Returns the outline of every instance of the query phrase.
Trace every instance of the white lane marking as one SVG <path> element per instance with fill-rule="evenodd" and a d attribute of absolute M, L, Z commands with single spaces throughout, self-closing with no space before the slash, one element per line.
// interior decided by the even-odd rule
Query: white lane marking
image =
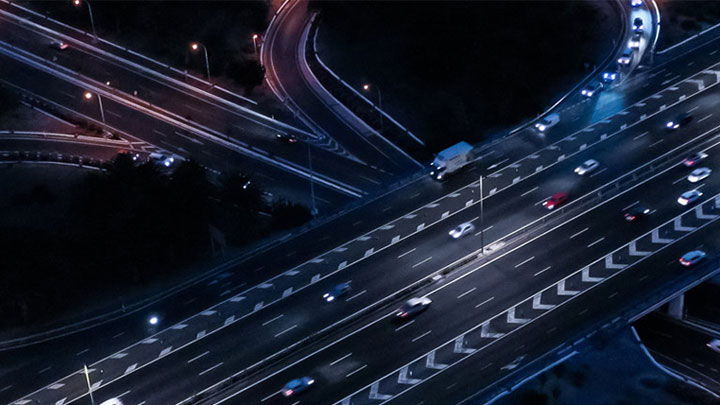
<path fill-rule="evenodd" d="M 570 236 L 570 239 L 572 239 L 589 230 L 589 227 L 587 227 L 582 230 Z"/>
<path fill-rule="evenodd" d="M 681 75 L 677 75 L 673 77 L 662 82 L 661 85 L 661 86 L 665 86 L 667 84 L 676 80 L 681 77 Z"/>
<path fill-rule="evenodd" d="M 699 123 L 711 117 L 712 115 L 713 114 L 708 114 L 708 115 L 698 120 L 698 124 Z"/>
<path fill-rule="evenodd" d="M 276 338 L 284 334 L 297 327 L 297 325 L 294 325 L 289 328 L 278 333 L 273 336 L 276 337 Z"/>
<path fill-rule="evenodd" d="M 523 197 L 539 189 L 539 186 L 537 186 L 529 190 L 524 193 L 521 194 L 522 198 Z"/>
<path fill-rule="evenodd" d="M 165 137 L 169 136 L 168 135 L 162 132 L 155 129 L 154 128 L 152 132 L 162 136 Z"/>
<path fill-rule="evenodd" d="M 90 350 L 86 348 L 86 349 L 83 350 L 77 353 L 76 352 L 76 356 L 80 356 L 81 355 L 88 352 Z"/>
<path fill-rule="evenodd" d="M 283 314 L 280 315 L 267 321 L 263 323 L 262 322 L 262 326 L 266 326 L 271 323 L 283 317 L 285 315 Z"/>
<path fill-rule="evenodd" d="M 477 308 L 493 300 L 494 298 L 494 296 L 476 305 L 475 308 Z"/>
<path fill-rule="evenodd" d="M 687 176 L 684 176 L 672 182 L 673 185 L 683 181 L 687 179 Z"/>
<path fill-rule="evenodd" d="M 65 95 L 71 98 L 76 99 L 76 95 L 74 94 L 69 93 L 64 91 L 59 91 L 60 93 Z"/>
<path fill-rule="evenodd" d="M 113 338 L 117 338 L 123 335 L 126 332 L 121 332 L 117 334 L 112 337 Z"/>
<path fill-rule="evenodd" d="M 605 237 L 601 237 L 601 238 L 593 242 L 586 246 L 589 248 L 601 242 L 605 239 Z"/>
<path fill-rule="evenodd" d="M 105 109 L 105 113 L 115 116 L 119 118 L 123 117 L 121 115 L 121 114 L 115 112 L 107 109 Z"/>
<path fill-rule="evenodd" d="M 0 392 L 4 391 L 13 387 L 13 385 L 9 385 L 5 387 L 1 389 L 0 388 Z"/>
<path fill-rule="evenodd" d="M 486 232 L 493 228 L 494 226 L 492 225 L 484 229 L 483 230 L 476 233 L 475 232 L 475 236 L 479 236 L 481 233 Z"/>
<path fill-rule="evenodd" d="M 534 256 L 533 256 L 514 266 L 516 268 L 517 268 L 531 261 L 536 257 Z"/>
<path fill-rule="evenodd" d="M 128 390 L 123 393 L 117 396 L 116 398 L 120 398 L 130 393 L 131 391 L 132 390 Z"/>
<path fill-rule="evenodd" d="M 41 374 L 45 372 L 50 370 L 51 368 L 51 366 L 49 366 L 39 371 L 37 374 Z"/>
<path fill-rule="evenodd" d="M 345 301 L 348 302 L 366 293 L 366 290 L 364 290 L 350 297 Z"/>
<path fill-rule="evenodd" d="M 278 392 L 275 392 L 262 399 L 261 398 L 261 402 L 265 402 L 267 400 L 280 393 L 280 391 L 276 391 Z"/>
<path fill-rule="evenodd" d="M 661 139 L 649 145 L 648 147 L 652 147 L 658 144 L 663 142 L 664 140 L 665 139 Z"/>
<path fill-rule="evenodd" d="M 206 355 L 209 354 L 209 351 L 207 351 L 187 361 L 187 363 L 190 363 L 200 358 L 201 358 Z"/>
<path fill-rule="evenodd" d="M 476 290 L 476 287 L 474 287 L 469 290 L 457 296 L 457 299 L 459 299 L 471 293 Z"/>
<path fill-rule="evenodd" d="M 534 274 L 534 276 L 537 276 L 550 269 L 551 267 L 552 266 L 547 266 L 547 267 L 542 270 L 541 270 Z"/>
<path fill-rule="evenodd" d="M 396 332 L 399 331 L 404 328 L 414 323 L 415 321 L 416 320 L 412 320 L 395 329 Z"/>
<path fill-rule="evenodd" d="M 618 294 L 617 290 L 616 292 L 614 292 L 608 296 L 608 299 L 610 299 L 618 295 Z M 673 262 L 674 264 L 674 261 Z"/>
<path fill-rule="evenodd" d="M 648 134 L 648 132 L 646 131 L 641 134 L 634 137 L 633 136 L 633 140 L 637 140 Z"/>
<path fill-rule="evenodd" d="M 640 203 L 638 202 L 640 201 L 635 201 L 635 202 L 623 208 L 622 211 L 625 211 L 634 206 Z"/>
<path fill-rule="evenodd" d="M 699 106 L 696 106 L 692 108 L 687 111 L 689 113 L 699 108 Z"/>
<path fill-rule="evenodd" d="M 425 333 L 413 339 L 412 340 L 413 344 L 414 343 L 424 337 L 428 335 L 433 331 L 430 330 Z"/>
<path fill-rule="evenodd" d="M 200 141 L 193 137 L 189 136 L 183 134 L 178 131 L 174 131 L 175 134 L 192 142 L 195 143 L 202 145 L 204 145 L 204 143 Z"/>
<path fill-rule="evenodd" d="M 590 177 L 594 177 L 602 173 L 608 169 L 606 168 L 602 168 L 601 170 L 597 171 L 594 173 L 590 175 Z"/>
<path fill-rule="evenodd" d="M 351 376 L 356 373 L 361 371 L 367 367 L 367 364 L 366 364 L 347 374 L 346 377 L 347 378 Z"/>
<path fill-rule="evenodd" d="M 348 353 L 347 355 L 343 356 L 340 358 L 330 363 L 330 366 L 333 366 L 343 360 L 346 359 L 352 355 L 352 353 Z"/>
<path fill-rule="evenodd" d="M 412 268 L 414 268 L 423 264 L 432 259 L 432 256 L 429 257 L 413 265 Z"/>
<path fill-rule="evenodd" d="M 417 249 L 415 248 L 412 249 L 398 256 L 398 258 L 401 258 L 415 251 Z"/>

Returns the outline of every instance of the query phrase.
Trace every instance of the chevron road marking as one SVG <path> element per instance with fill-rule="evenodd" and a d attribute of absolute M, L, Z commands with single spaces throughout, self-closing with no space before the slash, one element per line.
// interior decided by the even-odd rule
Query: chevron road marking
<path fill-rule="evenodd" d="M 605 267 L 608 269 L 622 269 L 628 266 L 625 264 L 617 264 L 613 263 L 613 261 L 612 254 L 611 254 L 605 257 Z"/>
<path fill-rule="evenodd" d="M 594 282 L 592 283 L 598 282 L 604 280 L 604 277 L 594 277 L 590 276 L 589 271 L 589 267 L 585 267 L 582 271 L 582 281 L 585 282 Z"/>
<path fill-rule="evenodd" d="M 697 85 L 698 86 L 698 90 L 702 90 L 705 88 L 704 83 L 704 81 L 702 80 L 687 79 L 686 82 L 693 83 Z"/>
<path fill-rule="evenodd" d="M 675 232 L 676 231 L 689 232 L 695 230 L 693 229 L 697 229 L 695 227 L 691 227 L 683 226 L 681 222 L 683 218 L 679 217 L 676 217 L 673 223 Z"/>
<path fill-rule="evenodd" d="M 567 290 L 565 285 L 567 280 L 563 279 L 557 285 L 557 294 L 563 296 L 569 296 L 576 295 L 581 291 L 571 290 Z"/>
<path fill-rule="evenodd" d="M 532 308 L 538 310 L 546 310 L 551 309 L 555 307 L 555 305 L 547 304 L 542 304 L 541 301 L 541 297 L 542 299 L 541 293 L 537 293 L 533 298 Z"/>
<path fill-rule="evenodd" d="M 664 244 L 671 243 L 674 239 L 661 238 L 659 235 L 659 229 L 655 228 L 652 232 L 652 240 L 651 238 L 652 243 L 659 243 Z"/>
<path fill-rule="evenodd" d="M 481 337 L 484 338 L 500 338 L 505 335 L 503 334 L 505 333 L 499 333 L 491 332 L 489 331 L 490 327 L 489 321 L 482 324 L 481 331 Z M 457 348 L 458 341 L 457 339 L 455 343 L 456 345 Z"/>
<path fill-rule="evenodd" d="M 645 251 L 638 251 L 636 247 L 636 241 L 634 240 L 630 243 L 629 248 L 629 255 L 632 256 L 646 256 L 651 254 L 653 252 Z"/>
<path fill-rule="evenodd" d="M 704 214 L 703 212 L 702 205 L 700 205 L 695 208 L 696 218 L 701 219 L 706 220 L 704 219 L 710 220 L 714 219 L 718 217 L 718 215 L 712 214 Z M 716 198 L 716 205 L 718 200 Z"/>
<path fill-rule="evenodd" d="M 401 384 L 410 384 L 410 385 L 419 383 L 421 381 L 420 379 L 412 378 L 408 377 L 409 370 L 409 366 L 404 366 L 400 371 L 398 377 L 397 382 Z"/>
<path fill-rule="evenodd" d="M 521 324 L 526 323 L 530 321 L 530 319 L 524 318 L 517 318 L 515 315 L 516 307 L 512 307 L 507 313 L 507 323 Z"/>
<path fill-rule="evenodd" d="M 426 358 L 426 362 L 425 367 L 427 368 L 440 370 L 445 368 L 448 366 L 445 364 L 441 364 L 435 363 L 435 359 L 436 351 L 432 351 Z"/>
<path fill-rule="evenodd" d="M 374 382 L 376 383 L 372 384 L 370 388 L 369 399 L 382 400 L 387 400 L 393 397 L 390 395 L 382 394 L 378 392 L 379 388 L 379 382 Z"/>
<path fill-rule="evenodd" d="M 476 351 L 476 349 L 465 347 L 464 339 L 464 335 L 461 336 L 455 339 L 453 351 L 455 353 L 459 353 L 468 354 L 472 353 Z"/>
<path fill-rule="evenodd" d="M 707 70 L 702 72 L 702 73 L 707 74 L 712 74 L 716 76 L 716 80 L 720 81 L 720 71 L 714 70 Z"/>

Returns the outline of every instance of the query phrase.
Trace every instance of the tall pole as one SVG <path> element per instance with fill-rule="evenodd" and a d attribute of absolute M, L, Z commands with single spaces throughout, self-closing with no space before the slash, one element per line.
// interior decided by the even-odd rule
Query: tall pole
<path fill-rule="evenodd" d="M 310 176 L 310 181 L 311 203 L 311 213 L 313 217 L 317 215 L 317 210 L 315 202 L 314 189 L 314 177 L 312 168 L 311 147 L 309 141 L 307 144 L 308 156 Z"/>
<path fill-rule="evenodd" d="M 106 124 L 105 116 L 104 111 L 102 100 L 102 97 L 99 93 L 97 94 L 98 98 L 100 111 L 101 117 L 103 124 Z"/>
<path fill-rule="evenodd" d="M 85 0 L 89 11 L 90 20 L 91 22 L 91 26 L 93 33 L 94 38 L 96 42 L 98 41 L 98 37 L 96 31 L 93 14 L 90 2 L 89 0 Z"/>
<path fill-rule="evenodd" d="M 379 110 L 378 110 L 380 117 L 380 129 L 381 135 L 384 131 L 383 114 L 382 108 L 382 104 L 381 91 L 379 87 L 375 86 L 377 90 L 378 96 L 378 102 Z"/>
<path fill-rule="evenodd" d="M 252 38 L 253 40 L 255 54 L 256 56 L 256 60 L 257 58 L 259 62 L 258 48 L 257 45 L 257 40 L 258 36 L 257 34 L 253 34 Z"/>
<path fill-rule="evenodd" d="M 88 390 L 91 401 L 91 405 L 94 405 L 94 399 L 92 393 L 92 387 L 90 382 L 89 373 L 88 369 L 86 365 L 84 365 L 84 374 L 85 374 L 88 387 Z"/>
<path fill-rule="evenodd" d="M 481 251 L 484 256 L 484 208 L 483 187 L 483 177 L 484 176 L 480 175 L 479 182 L 480 206 L 480 224 L 481 228 L 480 233 Z"/>
<path fill-rule="evenodd" d="M 210 79 L 210 74 L 209 61 L 207 49 L 205 45 L 202 45 L 204 52 L 204 53 L 206 68 L 207 78 L 209 82 Z"/>

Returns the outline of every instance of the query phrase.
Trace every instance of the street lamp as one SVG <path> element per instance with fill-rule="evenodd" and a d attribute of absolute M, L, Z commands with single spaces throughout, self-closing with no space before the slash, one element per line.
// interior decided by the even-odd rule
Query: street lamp
<path fill-rule="evenodd" d="M 88 388 L 88 392 L 91 400 L 91 405 L 94 405 L 94 400 L 92 392 L 92 386 L 90 382 L 89 371 L 86 365 L 84 365 L 84 373 L 85 375 Z"/>
<path fill-rule="evenodd" d="M 190 47 L 192 51 L 196 51 L 200 48 L 202 48 L 204 52 L 205 61 L 206 67 L 206 71 L 208 80 L 210 80 L 210 72 L 208 55 L 207 48 L 202 44 L 198 42 L 194 42 L 190 44 Z"/>
<path fill-rule="evenodd" d="M 95 42 L 99 41 L 98 40 L 98 39 L 95 27 L 93 14 L 89 0 L 85 0 L 89 13 L 91 25 Z M 82 0 L 73 0 L 73 5 L 76 7 L 80 7 L 82 4 Z"/>
<path fill-rule="evenodd" d="M 384 131 L 383 113 L 382 110 L 382 101 L 380 88 L 377 86 L 375 86 L 376 91 L 377 89 L 378 108 L 377 108 L 379 113 L 380 123 L 380 133 L 382 134 Z M 365 92 L 370 91 L 371 87 L 370 84 L 364 84 L 362 87 Z"/>
<path fill-rule="evenodd" d="M 255 55 L 256 53 L 256 57 L 259 61 L 257 42 L 258 36 L 257 34 L 253 34 L 252 38 L 253 40 Z"/>
<path fill-rule="evenodd" d="M 106 123 L 103 105 L 102 102 L 102 98 L 99 93 L 98 96 L 98 100 L 101 117 L 101 119 L 104 125 Z M 89 91 L 85 91 L 83 95 L 84 99 L 88 101 L 93 99 L 93 94 Z"/>

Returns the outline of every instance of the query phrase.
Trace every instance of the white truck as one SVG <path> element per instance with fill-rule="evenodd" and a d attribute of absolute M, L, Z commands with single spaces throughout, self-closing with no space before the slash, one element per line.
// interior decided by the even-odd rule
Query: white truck
<path fill-rule="evenodd" d="M 472 160 L 472 151 L 473 147 L 469 144 L 463 141 L 456 144 L 444 150 L 437 154 L 434 160 L 431 164 L 430 176 L 436 180 L 440 181 L 445 180 L 447 176 L 458 171 Z"/>

